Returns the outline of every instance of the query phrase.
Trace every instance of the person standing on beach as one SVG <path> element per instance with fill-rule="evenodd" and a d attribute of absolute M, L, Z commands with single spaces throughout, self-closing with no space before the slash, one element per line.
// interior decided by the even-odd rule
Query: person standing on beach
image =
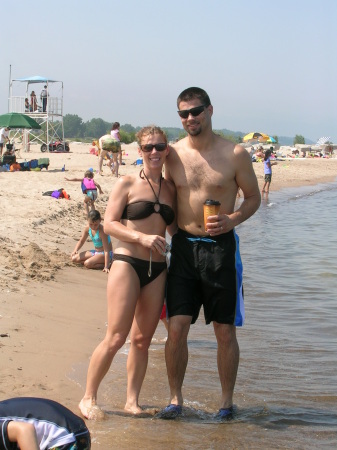
<path fill-rule="evenodd" d="M 40 98 L 42 102 L 42 111 L 45 112 L 46 112 L 47 104 L 47 99 L 48 95 L 47 90 L 47 85 L 45 85 L 40 94 Z"/>
<path fill-rule="evenodd" d="M 36 91 L 32 91 L 30 95 L 31 99 L 31 104 L 30 102 L 31 107 L 31 111 L 34 112 L 38 109 L 37 106 L 37 98 L 35 92 Z"/>
<path fill-rule="evenodd" d="M 170 389 L 170 404 L 159 413 L 158 417 L 165 419 L 173 419 L 182 413 L 183 398 L 182 387 L 188 359 L 187 338 L 191 324 L 195 323 L 203 304 L 206 325 L 212 322 L 218 345 L 217 360 L 222 392 L 218 417 L 225 420 L 233 415 L 233 394 L 239 362 L 239 348 L 236 336 L 236 326 L 243 326 L 244 314 L 242 279 L 242 267 L 239 251 L 239 240 L 233 228 L 254 214 L 259 207 L 261 198 L 257 181 L 249 153 L 242 147 L 222 138 L 212 131 L 213 106 L 206 92 L 198 87 L 192 87 L 183 91 L 178 97 L 177 104 L 182 124 L 188 135 L 173 145 L 165 164 L 165 179 L 173 181 L 177 190 L 177 215 L 178 231 L 173 236 L 166 298 L 169 321 L 169 328 L 165 351 L 168 378 Z M 208 217 L 206 227 L 204 227 L 203 204 L 207 198 L 221 202 L 221 208 L 218 215 Z M 243 200 L 238 209 L 234 211 L 238 187 L 242 190 Z"/>
<path fill-rule="evenodd" d="M 272 170 L 271 166 L 276 165 L 277 165 L 277 162 L 271 162 L 270 158 L 272 153 L 272 152 L 271 148 L 265 152 L 264 159 L 264 172 L 265 178 L 264 176 L 265 181 L 262 189 L 262 193 L 269 193 L 269 190 L 272 177 Z"/>
<path fill-rule="evenodd" d="M 111 137 L 111 135 L 103 135 L 99 140 L 99 146 L 98 167 L 98 171 L 99 175 L 103 175 L 103 160 L 105 157 L 108 158 L 108 165 L 115 176 L 118 177 L 118 171 L 119 165 L 118 160 L 118 156 L 121 146 L 120 142 Z M 112 155 L 112 161 L 110 156 L 110 152 Z"/>
<path fill-rule="evenodd" d="M 114 122 L 112 125 L 111 131 L 110 133 L 112 138 L 119 142 L 121 141 L 120 134 L 120 123 L 118 122 Z M 118 160 L 119 166 L 123 165 L 122 164 L 122 151 L 121 146 L 119 147 Z"/>
<path fill-rule="evenodd" d="M 91 357 L 87 376 L 86 391 L 78 407 L 85 418 L 100 418 L 103 414 L 96 404 L 99 385 L 108 371 L 115 355 L 124 344 L 129 334 L 131 343 L 127 364 L 127 398 L 124 410 L 132 414 L 138 414 L 142 412 L 139 402 L 139 395 L 147 368 L 148 360 L 148 350 L 154 333 L 158 324 L 163 305 L 167 267 L 165 255 L 167 247 L 165 236 L 166 228 L 170 226 L 175 227 L 175 188 L 173 183 L 162 178 L 162 168 L 169 152 L 166 134 L 158 126 L 148 126 L 140 130 L 137 134 L 140 154 L 143 158 L 144 165 L 139 174 L 126 175 L 118 179 L 112 190 L 105 215 L 104 231 L 119 240 L 114 249 L 113 263 L 109 273 L 107 290 L 108 312 L 108 324 L 105 338 L 98 346 Z"/>
<path fill-rule="evenodd" d="M 9 127 L 5 127 L 0 129 L 0 156 L 2 156 L 3 150 L 3 148 L 6 142 L 9 142 L 9 133 L 10 129 Z"/>
<path fill-rule="evenodd" d="M 89 214 L 89 206 L 91 210 L 95 210 L 95 201 L 98 195 L 96 190 L 99 190 L 100 194 L 103 194 L 103 190 L 102 190 L 100 185 L 94 180 L 94 174 L 92 169 L 88 169 L 85 173 L 83 178 L 71 178 L 65 177 L 65 181 L 77 181 L 81 182 L 81 186 L 84 197 L 84 205 L 87 218 Z"/>

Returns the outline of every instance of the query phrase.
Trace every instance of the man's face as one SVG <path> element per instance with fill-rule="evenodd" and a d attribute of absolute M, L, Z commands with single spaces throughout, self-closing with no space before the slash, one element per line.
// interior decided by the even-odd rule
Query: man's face
<path fill-rule="evenodd" d="M 211 105 L 204 107 L 200 99 L 192 99 L 194 100 L 180 102 L 179 107 L 179 111 L 185 111 L 188 116 L 187 118 L 181 117 L 180 116 L 183 127 L 187 133 L 191 136 L 196 136 L 200 134 L 205 128 L 211 124 L 211 118 L 213 111 L 213 109 Z M 188 113 L 189 110 L 193 110 L 192 111 Z"/>

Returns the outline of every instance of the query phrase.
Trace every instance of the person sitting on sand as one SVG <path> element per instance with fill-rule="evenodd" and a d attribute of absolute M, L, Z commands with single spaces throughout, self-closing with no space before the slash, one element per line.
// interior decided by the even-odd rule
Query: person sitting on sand
<path fill-rule="evenodd" d="M 99 385 L 108 371 L 115 355 L 124 344 L 129 334 L 131 343 L 127 364 L 127 395 L 125 410 L 133 414 L 139 414 L 143 411 L 139 403 L 140 392 L 147 368 L 149 347 L 160 318 L 164 300 L 167 266 L 165 255 L 167 248 L 165 233 L 168 226 L 175 228 L 175 188 L 173 183 L 162 178 L 162 168 L 169 151 L 166 134 L 158 126 L 149 126 L 141 129 L 136 135 L 144 165 L 139 174 L 131 174 L 119 178 L 113 187 L 106 210 L 104 228 L 105 232 L 119 240 L 114 250 L 113 263 L 109 274 L 107 290 L 108 310 L 108 325 L 105 338 L 96 348 L 90 360 L 85 393 L 79 405 L 80 410 L 84 417 L 91 419 L 100 418 L 103 414 L 96 404 Z"/>
<path fill-rule="evenodd" d="M 111 265 L 113 250 L 110 236 L 106 235 L 103 228 L 99 211 L 95 210 L 91 210 L 88 215 L 88 223 L 84 229 L 81 237 L 71 254 L 71 261 L 78 264 L 83 264 L 88 269 L 103 269 L 104 272 L 108 273 Z M 80 250 L 88 238 L 89 236 L 96 247 L 92 250 L 89 250 L 79 253 Z"/>
<path fill-rule="evenodd" d="M 50 449 L 75 450 L 91 450 L 91 442 L 90 433 L 83 420 L 61 404 L 48 399 L 31 397 L 19 397 L 0 401 L 0 449 L 17 450 L 37 450 L 41 449 L 46 450 Z"/>
<path fill-rule="evenodd" d="M 65 177 L 65 181 L 80 181 L 83 194 L 85 195 L 84 200 L 84 205 L 87 217 L 89 213 L 89 206 L 91 210 L 95 210 L 95 201 L 97 198 L 97 188 L 102 195 L 103 193 L 101 187 L 98 183 L 93 180 L 94 176 L 93 170 L 90 169 L 85 172 L 84 178 L 69 178 Z"/>
<path fill-rule="evenodd" d="M 260 161 L 264 159 L 264 153 L 263 148 L 261 145 L 257 150 L 255 154 L 255 158 Z"/>

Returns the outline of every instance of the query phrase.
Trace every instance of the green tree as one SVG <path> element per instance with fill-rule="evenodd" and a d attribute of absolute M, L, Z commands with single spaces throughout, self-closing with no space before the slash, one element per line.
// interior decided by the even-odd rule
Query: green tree
<path fill-rule="evenodd" d="M 135 133 L 137 131 L 135 127 L 134 127 L 130 124 L 125 124 L 120 127 L 120 129 L 121 129 L 126 132 L 129 133 Z"/>
<path fill-rule="evenodd" d="M 84 131 L 84 126 L 82 118 L 81 118 L 77 115 L 68 114 L 63 117 L 64 134 L 66 138 L 70 138 L 83 137 Z"/>
<path fill-rule="evenodd" d="M 132 131 L 128 132 L 123 129 L 120 128 L 120 138 L 122 143 L 128 144 L 136 141 L 135 131 Z M 124 126 L 123 127 L 124 129 Z"/>
<path fill-rule="evenodd" d="M 276 142 L 274 143 L 278 144 L 279 143 L 278 136 L 272 136 L 275 140 Z"/>
<path fill-rule="evenodd" d="M 305 144 L 305 138 L 301 135 L 296 135 L 293 141 L 294 146 L 296 144 Z"/>
<path fill-rule="evenodd" d="M 86 137 L 95 138 L 99 138 L 104 135 L 110 133 L 110 129 L 111 125 L 110 122 L 107 122 L 100 118 L 94 118 L 89 121 L 85 123 L 85 135 Z"/>
<path fill-rule="evenodd" d="M 187 136 L 187 132 L 184 130 L 182 130 L 179 134 L 177 139 L 180 140 L 186 137 Z"/>

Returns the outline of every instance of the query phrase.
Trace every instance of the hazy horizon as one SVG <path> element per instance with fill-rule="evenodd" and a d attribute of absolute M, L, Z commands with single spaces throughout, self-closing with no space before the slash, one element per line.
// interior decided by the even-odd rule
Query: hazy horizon
<path fill-rule="evenodd" d="M 81 2 L 60 0 L 55 5 L 37 0 L 33 4 L 20 0 L 2 5 L 2 42 L 2 61 L 0 75 L 0 114 L 6 113 L 8 102 L 9 68 L 12 72 L 12 79 L 39 75 L 64 82 L 64 114 L 76 114 L 85 121 L 95 118 L 140 126 L 152 123 L 167 127 L 182 127 L 176 111 L 176 98 L 184 88 L 197 85 L 207 91 L 214 107 L 213 128 L 245 132 L 259 131 L 272 135 L 291 137 L 299 134 L 314 142 L 326 135 L 337 144 L 337 26 L 337 3 L 333 0 L 285 0 L 281 3 L 264 0 L 249 1 L 215 0 L 206 3 L 199 0 L 172 1 L 168 2 L 127 0 L 120 2 L 103 0 L 95 3 L 85 0 Z"/>

